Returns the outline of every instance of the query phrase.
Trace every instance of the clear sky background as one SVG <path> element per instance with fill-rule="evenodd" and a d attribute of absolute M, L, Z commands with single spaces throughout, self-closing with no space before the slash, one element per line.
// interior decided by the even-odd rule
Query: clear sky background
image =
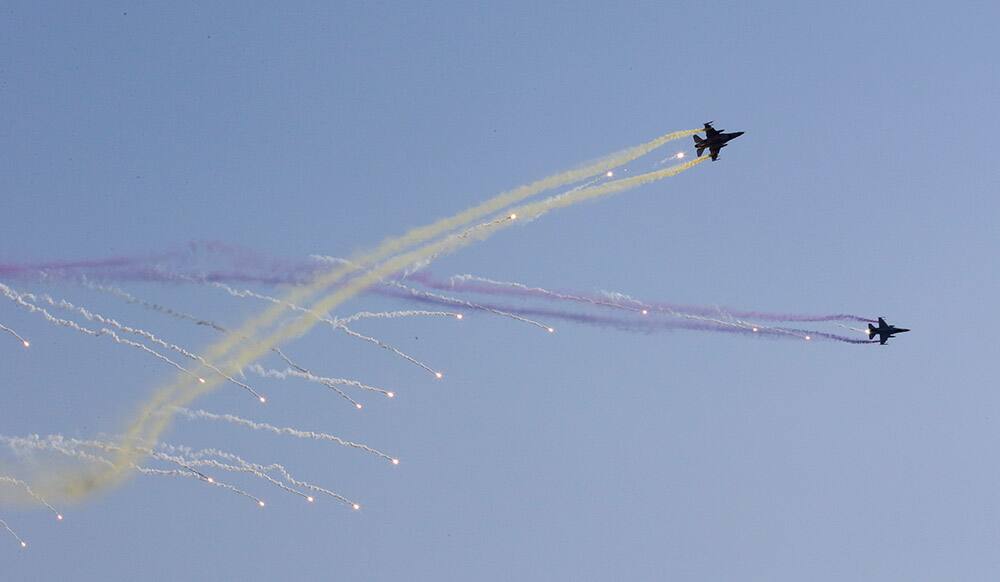
<path fill-rule="evenodd" d="M 361 440 L 402 457 L 399 468 L 339 447 L 249 433 L 230 426 L 179 421 L 166 438 L 173 443 L 224 448 L 262 462 L 281 461 L 297 474 L 361 500 L 361 513 L 329 502 L 313 504 L 246 482 L 270 502 L 266 510 L 194 481 L 139 478 L 66 511 L 62 525 L 44 511 L 2 508 L 0 514 L 32 544 L 27 552 L 0 536 L 0 577 L 5 580 L 268 579 L 330 580 L 984 580 L 1000 578 L 1000 464 L 995 453 L 1000 421 L 997 387 L 998 167 L 997 3 L 829 2 L 749 3 L 299 3 L 286 7 L 242 2 L 208 7 L 194 2 L 7 2 L 0 11 L 0 261 L 86 258 L 160 251 L 196 240 L 220 240 L 283 257 L 351 253 L 515 186 L 665 133 L 716 120 L 719 127 L 747 132 L 714 163 L 619 196 L 562 210 L 439 261 L 435 274 L 472 273 L 561 289 L 622 291 L 646 299 L 782 311 L 862 313 L 915 329 L 883 348 L 823 342 L 773 341 L 694 332 L 633 334 L 566 323 L 553 336 L 497 317 L 369 322 L 357 327 L 394 342 L 447 372 L 441 383 L 390 355 L 318 328 L 288 348 L 318 371 L 392 387 L 396 401 L 374 400 L 360 413 L 313 385 L 259 382 L 273 400 L 263 409 L 236 389 L 223 388 L 197 405 Z M 128 415 L 172 372 L 131 350 L 58 329 L 2 303 L 0 320 L 32 338 L 31 351 L 0 340 L 0 433 L 90 436 L 120 431 Z M 71 287 L 14 284 L 86 303 L 187 345 L 205 347 L 210 333 Z M 235 325 L 260 308 L 208 289 L 130 285 L 136 294 Z M 342 311 L 401 305 L 363 296 Z M 632 172 L 651 170 L 655 157 L 632 164 Z M 662 152 L 693 149 L 687 139 Z"/>

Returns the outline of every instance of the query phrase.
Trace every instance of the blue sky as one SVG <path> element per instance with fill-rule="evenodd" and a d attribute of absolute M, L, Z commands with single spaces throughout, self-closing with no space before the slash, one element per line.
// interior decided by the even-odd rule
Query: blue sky
<path fill-rule="evenodd" d="M 28 553 L 0 540 L 5 579 L 361 579 L 898 580 L 991 579 L 1000 574 L 996 391 L 997 316 L 997 169 L 989 141 L 998 131 L 994 27 L 999 11 L 992 3 L 874 3 L 496 4 L 296 3 L 294 8 L 246 4 L 13 2 L 0 17 L 0 125 L 3 262 L 151 253 L 195 240 L 222 240 L 283 257 L 350 253 L 516 186 L 659 135 L 714 119 L 719 127 L 747 132 L 714 163 L 610 199 L 571 207 L 441 260 L 433 269 L 577 290 L 618 290 L 649 299 L 781 311 L 863 313 L 915 328 L 886 347 L 766 341 L 691 332 L 645 335 L 563 324 L 554 336 L 495 318 L 369 322 L 361 329 L 397 343 L 448 372 L 440 383 L 384 353 L 317 329 L 288 347 L 318 369 L 393 387 L 400 397 L 356 412 L 311 386 L 265 384 L 274 404 L 263 411 L 235 390 L 220 390 L 197 404 L 289 425 L 325 430 L 393 451 L 404 460 L 395 468 L 345 450 L 180 420 L 168 436 L 169 442 L 225 448 L 262 461 L 281 461 L 301 476 L 349 494 L 366 504 L 362 513 L 270 494 L 267 511 L 194 482 L 137 478 L 76 508 L 57 526 L 45 512 L 3 508 L 1 516 L 33 543 Z M 142 399 L 168 378 L 170 372 L 127 350 L 55 329 L 9 305 L 0 305 L 0 321 L 31 337 L 32 350 L 0 349 L 0 434 L 114 434 Z M 191 346 L 209 345 L 209 333 L 67 286 L 29 287 L 87 303 Z M 256 309 L 205 289 L 133 285 L 136 293 L 234 325 Z M 362 296 L 344 311 L 399 305 Z M 631 171 L 648 171 L 655 158 L 637 162 Z"/>

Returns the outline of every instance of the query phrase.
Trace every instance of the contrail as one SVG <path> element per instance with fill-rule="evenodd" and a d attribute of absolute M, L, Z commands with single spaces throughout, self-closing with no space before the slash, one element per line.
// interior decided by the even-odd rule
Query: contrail
<path fill-rule="evenodd" d="M 53 316 L 46 310 L 24 299 L 23 295 L 4 284 L 0 282 L 0 292 L 19 306 L 32 313 L 38 314 L 45 318 L 50 323 L 71 329 L 92 337 L 98 337 L 105 336 L 110 338 L 116 343 L 130 346 L 145 352 L 175 368 L 184 374 L 193 378 L 204 384 L 204 380 L 166 356 L 141 343 L 121 337 L 111 330 L 105 327 L 97 331 L 81 326 L 75 322 Z"/>
<path fill-rule="evenodd" d="M 24 347 L 26 348 L 30 347 L 30 342 L 12 329 L 0 323 L 0 332 L 4 332 L 9 334 L 19 340 Z"/>
<path fill-rule="evenodd" d="M 334 442 L 340 445 L 361 450 L 382 458 L 396 465 L 400 463 L 397 459 L 383 452 L 366 445 L 347 440 L 327 433 L 308 431 L 285 427 L 278 427 L 265 423 L 261 423 L 230 414 L 217 414 L 202 410 L 194 410 L 178 407 L 173 410 L 181 416 L 190 419 L 198 419 L 220 421 L 242 426 L 255 430 L 271 432 L 275 434 L 286 435 L 302 439 L 310 439 Z"/>

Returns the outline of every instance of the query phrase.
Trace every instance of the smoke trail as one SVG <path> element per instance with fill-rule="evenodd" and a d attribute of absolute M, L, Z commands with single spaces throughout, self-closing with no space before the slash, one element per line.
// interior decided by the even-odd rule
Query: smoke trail
<path fill-rule="evenodd" d="M 676 318 L 712 324 L 718 326 L 744 328 L 757 332 L 763 329 L 778 329 L 766 328 L 762 325 L 732 318 L 728 313 L 720 312 L 724 319 L 695 314 L 663 305 L 654 307 L 617 292 L 610 300 L 603 300 L 578 294 L 571 294 L 552 291 L 541 287 L 531 287 L 521 283 L 500 281 L 469 275 L 462 275 L 450 277 L 448 288 L 493 295 L 515 295 L 533 298 L 540 298 L 552 301 L 570 302 L 627 311 L 647 316 L 652 311 L 657 311 Z M 447 287 L 429 277 L 419 277 L 418 280 L 432 287 Z M 627 301 L 635 306 L 625 305 Z"/>
<path fill-rule="evenodd" d="M 285 482 L 297 487 L 324 494 L 356 509 L 360 508 L 359 504 L 341 495 L 330 490 L 311 483 L 295 479 L 284 466 L 276 463 L 265 465 L 250 462 L 234 454 L 216 449 L 203 449 L 196 452 L 189 447 L 161 444 L 160 447 L 172 453 L 185 458 L 187 462 L 196 465 L 213 466 L 222 470 L 236 472 L 247 472 L 265 480 L 284 490 L 306 498 L 311 503 L 315 499 L 276 480 L 268 474 L 273 471 L 281 475 Z M 223 464 L 217 460 L 205 457 L 216 457 L 228 462 Z"/>
<path fill-rule="evenodd" d="M 216 322 L 178 311 L 174 309 L 141 299 L 117 287 L 97 285 L 87 282 L 86 286 L 93 289 L 110 293 L 123 299 L 130 303 L 139 305 L 181 320 L 193 322 L 197 325 L 205 326 L 221 333 L 228 333 L 227 329 Z M 362 405 L 338 388 L 337 384 L 349 385 L 368 390 L 379 392 L 389 397 L 394 397 L 394 393 L 360 383 L 355 381 L 336 378 L 328 378 L 315 375 L 293 361 L 280 349 L 276 347 L 271 349 L 291 367 L 298 371 L 295 375 L 313 381 L 325 384 L 358 409 L 362 408 Z M 375 313 L 362 312 L 351 317 L 363 318 L 368 317 L 395 317 L 395 313 L 406 314 L 411 312 L 397 312 Z M 265 377 L 285 379 L 290 374 L 259 374 Z M 447 314 L 448 312 L 423 311 L 411 313 L 428 314 Z"/>
<path fill-rule="evenodd" d="M 325 316 L 315 311 L 275 297 L 258 293 L 248 290 L 239 290 L 221 283 L 214 283 L 213 286 L 222 289 L 236 297 L 245 298 L 250 297 L 286 307 L 290 310 L 305 314 L 319 322 L 324 323 L 350 336 L 370 343 L 391 352 L 409 362 L 440 378 L 442 374 L 428 365 L 393 346 L 376 338 L 362 334 L 351 329 L 342 320 Z"/>
<path fill-rule="evenodd" d="M 207 361 L 203 357 L 193 353 L 183 347 L 165 341 L 148 331 L 123 324 L 114 319 L 75 305 L 63 299 L 57 300 L 46 294 L 36 296 L 29 293 L 23 293 L 22 297 L 32 301 L 41 301 L 49 305 L 70 311 L 75 311 L 89 321 L 95 321 L 103 325 L 108 325 L 120 331 L 143 337 L 157 345 L 176 352 L 190 359 L 198 362 L 230 382 L 246 390 L 262 402 L 267 402 L 265 398 L 252 387 L 235 379 Z"/>
<path fill-rule="evenodd" d="M 0 475 L 0 482 L 17 486 L 23 488 L 28 495 L 51 511 L 55 516 L 57 520 L 62 521 L 64 517 L 60 512 L 41 496 L 32 489 L 29 484 L 22 480 L 10 476 Z"/>
<path fill-rule="evenodd" d="M 23 296 L 4 284 L 0 282 L 0 292 L 19 306 L 32 313 L 38 314 L 45 318 L 50 323 L 71 329 L 92 337 L 108 337 L 116 343 L 133 347 L 145 352 L 166 363 L 188 376 L 196 379 L 204 385 L 204 379 L 199 377 L 168 357 L 150 348 L 144 344 L 120 337 L 113 331 L 107 328 L 102 328 L 97 331 L 83 327 L 72 321 L 53 316 L 46 310 L 24 299 Z"/>
<path fill-rule="evenodd" d="M 261 423 L 230 414 L 217 414 L 202 410 L 194 410 L 178 407 L 173 410 L 184 418 L 220 421 L 242 426 L 255 430 L 271 432 L 275 434 L 292 436 L 297 438 L 318 440 L 334 442 L 340 445 L 361 450 L 382 458 L 394 464 L 398 464 L 398 459 L 364 444 L 353 442 L 327 433 L 308 431 L 285 427 L 278 427 L 265 423 Z"/>
<path fill-rule="evenodd" d="M 441 233 L 464 224 L 561 183 L 584 179 L 618 164 L 620 159 L 634 159 L 672 139 L 695 134 L 696 129 L 668 135 L 633 149 L 626 155 L 616 155 L 590 167 L 590 172 L 565 173 L 501 195 L 457 215 L 411 231 L 402 237 L 388 239 L 373 251 L 355 258 L 355 262 L 365 265 L 374 264 L 403 248 L 424 244 L 414 250 L 384 261 L 380 267 L 352 279 L 313 306 L 313 311 L 326 312 L 388 275 L 445 249 L 452 252 L 469 243 L 487 238 L 504 226 L 485 230 L 456 244 L 451 240 L 422 244 Z M 158 390 L 143 407 L 126 431 L 125 442 L 131 445 L 115 458 L 116 470 L 86 479 L 68 479 L 65 486 L 67 495 L 81 496 L 122 480 L 123 472 L 140 453 L 133 443 L 156 442 L 169 425 L 171 416 L 160 412 L 165 408 L 187 404 L 214 388 L 217 383 L 215 379 L 207 385 L 192 385 L 182 377 Z M 255 336 L 257 332 L 276 321 L 283 311 L 282 307 L 275 305 L 214 345 L 205 356 L 212 362 L 228 356 L 227 369 L 238 370 L 253 362 L 272 348 L 308 330 L 315 323 L 307 318 L 302 318 L 269 334 L 263 340 L 234 351 L 243 338 Z M 674 175 L 703 162 L 704 158 L 675 167 L 584 189 L 556 200 L 550 198 L 537 203 L 523 205 L 511 211 L 532 220 L 553 209 L 607 195 Z M 353 272 L 348 266 L 317 277 L 310 285 L 295 289 L 286 298 L 286 302 L 297 303 L 313 297 Z"/>
<path fill-rule="evenodd" d="M 295 479 L 287 470 L 284 466 L 274 463 L 266 466 L 248 463 L 248 462 L 235 455 L 214 449 L 207 449 L 199 452 L 206 454 L 216 456 L 253 467 L 265 473 L 272 471 L 279 473 L 285 481 L 293 485 L 332 497 L 337 500 L 350 506 L 356 510 L 360 509 L 360 504 L 345 497 L 333 491 L 307 482 Z"/>
<path fill-rule="evenodd" d="M 27 543 L 7 524 L 4 520 L 0 519 L 0 527 L 2 527 L 12 536 L 17 540 L 21 548 L 27 548 Z"/>
<path fill-rule="evenodd" d="M 396 280 L 386 280 L 381 282 L 383 286 L 399 289 L 406 293 L 394 293 L 393 296 L 408 298 L 414 297 L 419 298 L 429 298 L 433 304 L 459 306 L 474 310 L 486 311 L 502 317 L 513 319 L 551 332 L 555 330 L 550 326 L 541 322 L 529 319 L 514 313 L 488 307 L 465 300 L 451 297 L 416 289 Z M 309 255 L 312 259 L 324 262 L 343 264 L 351 264 L 348 260 L 336 257 L 321 255 Z M 500 220 L 512 220 L 508 217 Z M 459 319 L 461 314 L 454 314 Z"/>
<path fill-rule="evenodd" d="M 225 333 L 226 329 L 213 321 L 199 318 L 195 316 L 164 306 L 138 298 L 131 294 L 117 287 L 101 285 L 87 281 L 85 278 L 83 283 L 85 287 L 111 294 L 120 298 L 131 304 L 136 304 L 150 310 L 165 314 L 176 319 L 190 321 L 198 325 L 208 327 L 218 332 Z"/>
<path fill-rule="evenodd" d="M 318 376 L 303 368 L 296 366 L 290 367 L 283 371 L 272 369 L 267 369 L 257 363 L 249 365 L 247 369 L 262 377 L 286 380 L 290 376 L 325 385 L 341 394 L 346 398 L 351 399 L 339 390 L 338 386 L 349 386 L 363 390 L 375 392 L 390 398 L 396 397 L 394 392 L 366 384 L 355 380 L 340 378 Z M 358 408 L 362 405 L 355 403 Z"/>
<path fill-rule="evenodd" d="M 462 314 L 454 312 L 440 311 L 414 310 L 399 310 L 395 311 L 375 312 L 361 311 L 345 318 L 338 318 L 338 321 L 345 324 L 364 319 L 392 319 L 408 317 L 418 317 L 422 316 L 431 317 L 447 317 L 451 318 L 462 319 Z"/>
<path fill-rule="evenodd" d="M 465 307 L 470 309 L 483 311 L 525 323 L 544 330 L 550 333 L 554 333 L 554 328 L 549 325 L 513 312 L 486 305 L 413 288 L 398 281 L 389 280 L 384 282 L 388 286 L 397 288 L 407 292 L 410 296 L 420 298 L 429 298 L 441 303 Z"/>
<path fill-rule="evenodd" d="M 0 332 L 5 332 L 19 340 L 24 347 L 26 348 L 30 347 L 30 342 L 12 329 L 0 323 Z"/>
<path fill-rule="evenodd" d="M 267 370 L 257 364 L 253 364 L 246 368 L 261 376 L 267 378 L 287 379 L 289 375 L 293 375 L 323 384 L 335 391 L 336 393 L 349 402 L 357 409 L 363 408 L 363 405 L 355 400 L 338 387 L 335 381 L 325 382 L 319 377 L 313 375 L 306 371 L 297 371 L 297 369 L 290 368 L 284 372 L 280 372 L 276 370 Z"/>

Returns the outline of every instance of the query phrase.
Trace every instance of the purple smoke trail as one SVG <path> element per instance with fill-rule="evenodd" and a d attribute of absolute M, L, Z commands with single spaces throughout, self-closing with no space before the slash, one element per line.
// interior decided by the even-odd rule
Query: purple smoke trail
<path fill-rule="evenodd" d="M 565 301 L 588 304 L 600 307 L 633 311 L 647 310 L 664 312 L 668 314 L 672 312 L 706 317 L 717 316 L 726 316 L 775 322 L 825 322 L 846 321 L 869 322 L 874 320 L 851 314 L 806 315 L 800 314 L 784 314 L 753 311 L 744 311 L 698 306 L 643 302 L 619 293 L 609 293 L 607 297 L 603 297 L 573 292 L 561 292 L 515 283 L 496 281 L 468 275 L 451 277 L 446 281 L 441 281 L 426 273 L 419 273 L 410 274 L 409 279 L 415 280 L 430 288 L 491 295 L 537 298 L 552 301 Z"/>
<path fill-rule="evenodd" d="M 35 278 L 76 280 L 83 278 L 121 282 L 211 283 L 215 282 L 252 283 L 268 285 L 305 284 L 331 267 L 312 261 L 291 261 L 274 259 L 253 251 L 219 242 L 194 242 L 181 249 L 157 254 L 78 261 L 51 262 L 27 264 L 0 264 L 0 275 L 12 278 Z M 414 273 L 408 279 L 417 281 L 430 288 L 497 296 L 523 297 L 582 304 L 631 312 L 657 311 L 669 316 L 728 317 L 773 322 L 826 322 L 847 321 L 868 322 L 874 320 L 850 314 L 809 315 L 730 310 L 711 307 L 642 302 L 622 294 L 594 295 L 558 292 L 520 284 L 496 281 L 470 276 L 453 277 L 445 283 L 426 273 Z M 231 263 L 223 267 L 192 268 L 186 264 L 203 257 L 225 257 Z M 411 296 L 390 292 L 382 285 L 368 291 L 419 301 Z M 528 314 L 531 310 L 516 310 L 512 312 Z M 844 336 L 837 336 L 839 341 L 852 339 Z"/>
<path fill-rule="evenodd" d="M 677 319 L 668 319 L 589 314 L 555 308 L 529 307 L 488 303 L 477 304 L 482 309 L 466 308 L 471 311 L 486 311 L 490 309 L 512 313 L 526 317 L 538 317 L 606 327 L 628 332 L 649 333 L 677 330 L 684 330 L 729 333 L 738 335 L 803 340 L 806 336 L 816 339 L 824 339 L 853 344 L 866 344 L 870 342 L 832 333 L 799 329 L 758 326 L 756 332 L 751 325 L 729 324 L 706 321 L 702 322 Z M 379 294 L 424 304 L 455 306 L 432 296 L 412 295 L 400 289 L 384 286 L 372 289 Z"/>

